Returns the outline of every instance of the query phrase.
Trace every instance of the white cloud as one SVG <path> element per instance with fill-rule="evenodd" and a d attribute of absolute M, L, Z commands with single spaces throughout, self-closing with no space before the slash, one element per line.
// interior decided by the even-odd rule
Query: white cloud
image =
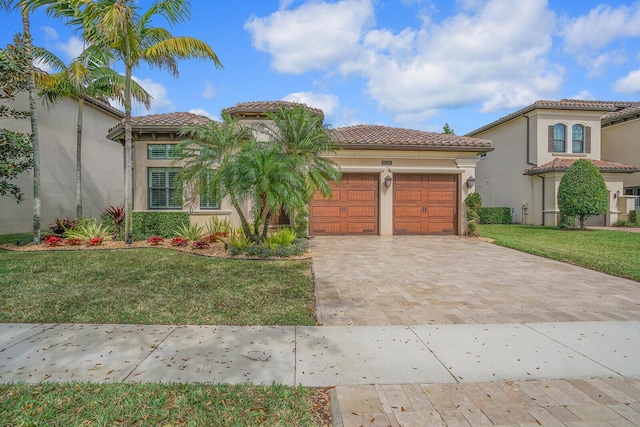
<path fill-rule="evenodd" d="M 363 76 L 367 83 L 367 93 L 383 109 L 395 114 L 397 120 L 405 123 L 432 118 L 438 109 L 481 103 L 483 112 L 492 112 L 505 108 L 516 108 L 542 98 L 554 97 L 559 90 L 563 76 L 563 69 L 550 63 L 548 57 L 555 28 L 555 15 L 548 7 L 547 0 L 531 0 L 519 3 L 516 9 L 511 0 L 464 1 L 458 4 L 460 12 L 439 23 L 424 19 L 421 28 L 406 28 L 398 32 L 369 28 L 374 20 L 371 1 L 345 0 L 333 3 L 315 1 L 292 10 L 278 11 L 265 18 L 252 18 L 244 27 L 252 32 L 255 48 L 271 53 L 274 68 L 281 72 L 300 73 L 312 70 L 338 71 L 345 76 L 356 75 Z"/>
<path fill-rule="evenodd" d="M 599 76 L 603 68 L 608 65 L 617 65 L 626 61 L 627 53 L 623 50 L 615 50 L 601 53 L 602 50 L 618 39 L 628 37 L 640 37 L 640 3 L 636 3 L 630 6 L 622 5 L 616 8 L 603 3 L 590 10 L 588 14 L 579 16 L 575 18 L 566 20 L 562 33 L 565 45 L 565 51 L 575 56 L 579 64 L 587 68 L 590 76 Z"/>
<path fill-rule="evenodd" d="M 587 90 L 584 90 L 570 97 L 570 99 L 587 100 L 596 100 L 596 97 L 591 92 Z"/>
<path fill-rule="evenodd" d="M 640 92 L 640 69 L 631 72 L 626 76 L 616 81 L 613 88 L 615 92 L 629 94 L 634 94 Z"/>
<path fill-rule="evenodd" d="M 194 108 L 196 109 L 191 109 L 187 112 L 191 113 L 201 115 L 209 118 L 213 120 L 221 121 L 220 117 L 216 115 L 212 114 L 205 110 L 201 108 Z"/>
<path fill-rule="evenodd" d="M 47 26 L 41 28 L 45 34 L 45 38 L 48 39 L 56 40 L 58 38 L 58 34 L 56 30 L 53 27 Z"/>
<path fill-rule="evenodd" d="M 168 99 L 166 88 L 160 83 L 156 82 L 149 78 L 140 79 L 134 76 L 131 78 L 142 86 L 152 97 L 151 107 L 147 110 L 142 104 L 134 103 L 134 107 L 135 115 L 141 115 L 161 113 L 171 112 L 175 110 L 174 104 Z"/>
<path fill-rule="evenodd" d="M 65 42 L 59 42 L 55 44 L 56 49 L 63 52 L 65 54 L 68 61 L 72 60 L 76 58 L 84 51 L 85 45 L 83 41 L 77 37 L 73 36 Z"/>
<path fill-rule="evenodd" d="M 208 99 L 214 99 L 217 94 L 213 84 L 207 81 L 206 84 L 205 88 L 201 94 L 203 98 Z"/>
<path fill-rule="evenodd" d="M 287 95 L 282 99 L 285 101 L 303 103 L 311 107 L 322 109 L 325 115 L 330 117 L 339 106 L 339 98 L 335 95 L 321 94 L 310 92 L 298 92 Z"/>
<path fill-rule="evenodd" d="M 315 69 L 326 69 L 342 62 L 357 52 L 364 29 L 373 22 L 373 9 L 371 0 L 343 0 L 333 3 L 316 1 L 303 4 L 296 9 L 290 10 L 284 8 L 264 18 L 252 17 L 245 24 L 244 28 L 252 33 L 253 45 L 258 50 L 267 52 L 272 55 L 272 66 L 279 72 L 298 74 Z M 281 6 L 288 6 L 290 2 L 282 2 Z"/>

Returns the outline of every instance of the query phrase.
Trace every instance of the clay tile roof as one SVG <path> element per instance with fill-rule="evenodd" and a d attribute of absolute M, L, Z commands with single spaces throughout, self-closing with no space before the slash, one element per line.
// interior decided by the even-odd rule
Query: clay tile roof
<path fill-rule="evenodd" d="M 617 123 L 633 119 L 640 117 L 640 103 L 633 103 L 636 104 L 623 109 L 605 114 L 602 119 L 602 123 L 603 127 Z"/>
<path fill-rule="evenodd" d="M 303 103 L 299 103 L 287 101 L 256 101 L 252 102 L 247 102 L 239 103 L 232 107 L 225 108 L 223 111 L 231 115 L 244 114 L 262 114 L 268 112 L 274 113 L 279 111 L 281 107 L 288 108 L 292 108 L 298 106 L 300 106 L 312 112 L 324 117 L 324 113 L 321 109 L 309 107 L 309 106 Z"/>
<path fill-rule="evenodd" d="M 484 152 L 493 150 L 492 143 L 488 140 L 437 133 L 375 125 L 357 125 L 331 130 L 339 145 L 350 148 L 382 148 L 386 146 L 392 147 L 414 149 L 427 149 L 460 151 L 471 150 Z"/>
<path fill-rule="evenodd" d="M 630 107 L 640 106 L 640 102 L 610 101 L 596 101 L 586 100 L 562 99 L 558 101 L 540 100 L 528 106 L 468 133 L 466 136 L 473 136 L 497 126 L 537 109 L 552 109 L 575 110 L 600 111 L 604 113 L 614 113 Z"/>
<path fill-rule="evenodd" d="M 578 159 L 572 158 L 557 158 L 552 161 L 544 164 L 527 169 L 524 173 L 526 175 L 535 175 L 552 172 L 564 172 Z M 640 171 L 640 167 L 634 165 L 622 163 L 605 161 L 601 160 L 587 159 L 603 173 L 632 173 Z"/>
<path fill-rule="evenodd" d="M 169 131 L 175 131 L 185 125 L 204 124 L 208 123 L 210 119 L 204 116 L 192 113 L 184 112 L 173 112 L 175 113 L 156 114 L 132 117 L 132 129 L 137 130 L 160 131 L 164 130 Z M 124 119 L 109 130 L 107 137 L 113 139 L 121 135 L 124 131 Z"/>

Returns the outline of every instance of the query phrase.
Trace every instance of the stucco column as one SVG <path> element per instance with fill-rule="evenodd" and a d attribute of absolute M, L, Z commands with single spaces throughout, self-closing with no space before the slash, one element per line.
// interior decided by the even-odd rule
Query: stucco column
<path fill-rule="evenodd" d="M 384 181 L 386 176 L 390 176 L 393 180 L 393 173 L 387 168 L 382 172 L 380 173 L 379 182 L 379 232 L 381 236 L 389 236 L 393 235 L 393 192 L 394 184 L 392 180 L 391 187 L 387 188 Z"/>

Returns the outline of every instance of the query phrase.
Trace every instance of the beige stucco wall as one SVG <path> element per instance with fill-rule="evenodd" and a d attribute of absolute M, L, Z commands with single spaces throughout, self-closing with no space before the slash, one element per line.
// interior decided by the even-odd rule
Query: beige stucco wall
<path fill-rule="evenodd" d="M 640 166 L 640 119 L 635 119 L 603 128 L 602 131 L 602 159 L 610 161 L 627 163 Z M 640 187 L 640 173 L 627 174 L 624 178 L 624 187 Z"/>
<path fill-rule="evenodd" d="M 77 100 L 67 99 L 62 101 L 49 111 L 39 100 L 37 104 L 37 109 L 40 140 L 41 180 L 41 225 L 44 230 L 58 217 L 76 217 L 76 140 Z M 119 122 L 119 118 L 85 102 L 83 122 L 82 176 L 83 182 L 83 212 L 85 216 L 100 216 L 101 212 L 110 204 L 116 205 L 123 202 L 124 177 L 123 170 L 123 149 L 121 145 L 105 137 L 109 128 Z M 33 200 L 33 175 L 30 171 L 15 181 L 25 194 L 24 201 L 18 205 L 8 196 L 0 197 L 0 234 L 27 232 L 32 230 Z M 31 132 L 30 120 L 1 119 L 0 123 L 4 128 L 24 132 Z M 18 96 L 14 106 L 22 110 L 29 110 L 27 93 Z"/>
<path fill-rule="evenodd" d="M 376 173 L 380 174 L 379 185 L 379 235 L 393 235 L 393 195 L 394 185 L 387 189 L 384 184 L 384 179 L 387 175 L 393 177 L 394 173 L 449 174 L 458 175 L 458 222 L 457 226 L 458 234 L 464 234 L 466 227 L 466 218 L 463 201 L 470 192 L 474 191 L 465 185 L 467 179 L 475 174 L 476 165 L 478 160 L 476 152 L 451 152 L 400 150 L 361 150 L 346 149 L 327 156 L 338 163 L 343 173 L 355 172 L 368 173 Z"/>

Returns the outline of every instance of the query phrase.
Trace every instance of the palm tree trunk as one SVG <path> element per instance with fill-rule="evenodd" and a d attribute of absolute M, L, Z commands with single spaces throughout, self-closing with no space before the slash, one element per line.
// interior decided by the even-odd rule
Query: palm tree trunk
<path fill-rule="evenodd" d="M 132 152 L 132 134 L 131 111 L 131 88 L 132 68 L 127 63 L 125 78 L 125 98 L 124 102 L 125 114 L 125 231 L 125 241 L 128 245 L 132 243 L 132 221 L 133 199 Z"/>
<path fill-rule="evenodd" d="M 28 11 L 25 4 L 21 3 L 21 11 L 24 35 L 25 50 L 28 57 L 29 65 L 28 63 L 29 71 L 28 87 L 33 153 L 33 244 L 39 244 L 41 235 L 41 221 L 40 217 L 41 211 L 40 182 L 40 166 L 39 143 L 36 102 L 36 94 L 33 61 L 32 39 L 30 31 L 30 25 Z"/>
<path fill-rule="evenodd" d="M 84 98 L 80 96 L 78 106 L 77 126 L 76 147 L 76 214 L 77 218 L 81 218 L 83 214 L 82 211 L 82 155 L 81 151 L 82 145 L 83 121 L 83 110 Z"/>

